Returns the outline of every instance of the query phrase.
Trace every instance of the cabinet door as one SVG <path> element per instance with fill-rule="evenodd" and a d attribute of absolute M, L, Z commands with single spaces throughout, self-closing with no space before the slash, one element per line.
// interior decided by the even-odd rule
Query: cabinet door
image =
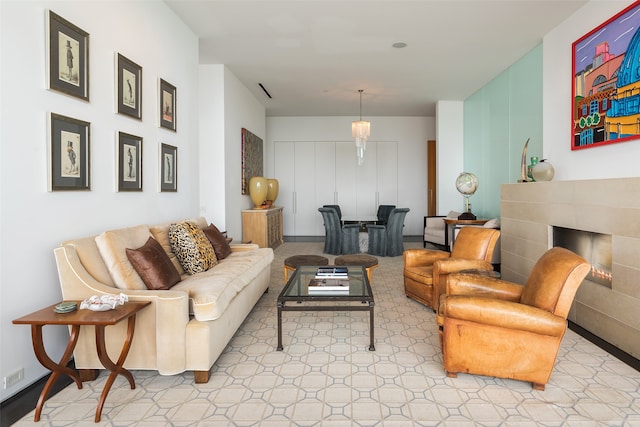
<path fill-rule="evenodd" d="M 315 153 L 315 144 L 307 142 L 295 142 L 295 149 L 295 235 L 298 236 L 308 236 L 315 235 L 315 225 L 317 217 L 320 213 L 317 210 L 315 191 L 316 190 Z"/>
<path fill-rule="evenodd" d="M 378 142 L 376 151 L 377 159 L 377 171 L 376 175 L 377 183 L 377 205 L 383 204 L 388 205 L 398 205 L 398 151 L 396 142 Z"/>
<path fill-rule="evenodd" d="M 377 149 L 377 143 L 367 142 L 367 147 L 365 153 L 364 163 L 358 166 L 356 161 L 357 185 L 357 216 L 361 218 L 375 216 L 377 211 L 377 192 L 376 185 L 377 159 L 376 155 Z"/>
<path fill-rule="evenodd" d="M 274 142 L 274 177 L 279 181 L 279 193 L 276 204 L 283 207 L 283 229 L 284 235 L 291 236 L 295 235 L 295 143 L 291 142 Z"/>
<path fill-rule="evenodd" d="M 315 196 L 316 198 L 314 219 L 316 236 L 323 236 L 325 233 L 322 215 L 316 209 L 327 204 L 336 204 L 335 172 L 336 170 L 335 159 L 336 155 L 334 142 L 317 142 L 315 145 L 315 189 L 316 187 Z"/>
<path fill-rule="evenodd" d="M 343 216 L 349 217 L 353 217 L 357 216 L 357 166 L 355 142 L 337 142 L 335 145 L 335 182 L 337 198 L 336 203 L 340 205 Z"/>

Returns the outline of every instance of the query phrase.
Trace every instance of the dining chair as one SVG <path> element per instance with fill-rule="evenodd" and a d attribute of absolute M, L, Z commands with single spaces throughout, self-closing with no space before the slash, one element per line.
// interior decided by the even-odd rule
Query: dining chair
<path fill-rule="evenodd" d="M 369 237 L 368 253 L 373 255 L 384 256 L 401 256 L 404 250 L 403 241 L 403 231 L 405 215 L 409 212 L 410 208 L 394 208 L 391 211 L 386 225 L 373 224 L 367 226 Z"/>
<path fill-rule="evenodd" d="M 332 254 L 336 255 L 358 253 L 359 251 L 359 242 L 358 238 L 359 232 L 359 224 L 349 224 L 341 225 L 338 213 L 334 207 L 322 207 L 317 210 L 322 214 L 325 228 L 325 238 L 324 253 Z"/>

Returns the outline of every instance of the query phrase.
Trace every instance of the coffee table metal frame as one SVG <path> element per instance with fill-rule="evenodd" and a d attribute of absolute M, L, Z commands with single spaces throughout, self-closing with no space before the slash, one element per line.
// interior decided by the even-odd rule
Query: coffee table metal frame
<path fill-rule="evenodd" d="M 369 351 L 375 351 L 374 324 L 374 309 L 375 303 L 369 280 L 364 267 L 360 266 L 347 266 L 350 283 L 349 294 L 344 294 L 327 292 L 320 295 L 308 295 L 308 282 L 315 277 L 318 266 L 301 266 L 296 269 L 277 298 L 278 351 L 283 351 L 282 338 L 282 311 L 369 311 L 370 323 L 370 340 Z"/>

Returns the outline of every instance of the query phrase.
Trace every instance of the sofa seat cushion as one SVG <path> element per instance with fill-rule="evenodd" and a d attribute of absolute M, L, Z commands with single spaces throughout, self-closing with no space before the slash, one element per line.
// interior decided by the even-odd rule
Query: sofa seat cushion
<path fill-rule="evenodd" d="M 134 249 L 142 247 L 146 243 L 151 235 L 148 225 L 140 225 L 133 227 L 106 231 L 96 237 L 95 241 L 104 262 L 107 267 L 115 285 L 120 289 L 135 290 L 146 290 L 147 288 L 145 284 L 127 257 L 126 252 L 127 248 Z"/>
<path fill-rule="evenodd" d="M 190 312 L 199 321 L 205 321 L 214 320 L 220 317 L 237 294 L 254 280 L 263 270 L 269 266 L 273 259 L 273 250 L 269 248 L 259 248 L 254 250 L 234 252 L 211 269 L 194 275 L 184 275 L 182 281 L 173 287 L 172 290 L 181 290 L 188 293 L 189 297 Z"/>
<path fill-rule="evenodd" d="M 433 265 L 427 266 L 404 267 L 404 276 L 412 279 L 416 281 L 429 285 L 433 285 Z"/>

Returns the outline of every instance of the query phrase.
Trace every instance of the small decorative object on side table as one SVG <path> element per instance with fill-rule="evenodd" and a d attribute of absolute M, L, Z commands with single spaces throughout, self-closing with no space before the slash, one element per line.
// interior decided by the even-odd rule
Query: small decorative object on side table
<path fill-rule="evenodd" d="M 123 367 L 132 342 L 137 312 L 149 305 L 149 301 L 129 302 L 107 311 L 95 311 L 84 309 L 63 313 L 55 309 L 61 304 L 55 304 L 12 321 L 13 324 L 24 324 L 31 325 L 33 346 L 36 357 L 41 364 L 52 372 L 41 393 L 35 410 L 34 421 L 39 421 L 45 400 L 57 378 L 62 374 L 69 376 L 77 385 L 82 390 L 82 382 L 78 373 L 66 366 L 72 355 L 79 336 L 81 325 L 95 326 L 97 354 L 104 367 L 111 372 L 104 386 L 96 411 L 95 422 L 100 422 L 102 409 L 110 389 L 118 374 L 123 375 L 129 382 L 131 389 L 135 389 L 135 384 L 132 374 Z M 45 325 L 62 325 L 71 326 L 70 338 L 63 356 L 57 364 L 46 353 L 43 340 L 42 330 Z M 115 364 L 106 352 L 105 333 L 106 326 L 114 325 L 124 319 L 128 319 L 127 335 L 119 357 Z M 81 301 L 74 302 L 79 306 Z"/>

